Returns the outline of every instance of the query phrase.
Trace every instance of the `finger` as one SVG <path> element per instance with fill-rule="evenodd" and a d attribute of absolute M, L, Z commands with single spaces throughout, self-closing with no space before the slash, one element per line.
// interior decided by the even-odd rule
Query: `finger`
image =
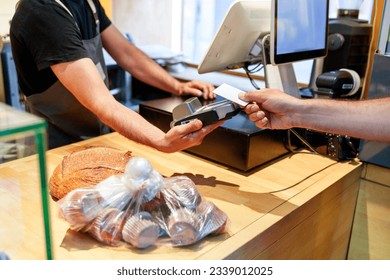
<path fill-rule="evenodd" d="M 244 101 L 251 101 L 249 98 L 249 97 L 246 92 L 240 92 L 238 96 L 239 98 L 240 99 Z"/>
<path fill-rule="evenodd" d="M 186 87 L 185 92 L 187 94 L 193 95 L 194 96 L 201 97 L 203 95 L 203 91 L 199 89 L 190 87 Z"/>
<path fill-rule="evenodd" d="M 215 93 L 212 91 L 216 88 L 211 84 L 195 80 L 185 84 L 186 93 L 189 94 L 200 97 L 201 96 L 205 99 L 215 99 L 216 97 Z"/>
<path fill-rule="evenodd" d="M 265 118 L 262 118 L 259 120 L 255 122 L 255 125 L 260 128 L 270 128 L 270 123 L 267 117 L 263 117 Z"/>
<path fill-rule="evenodd" d="M 257 111 L 259 112 L 254 112 L 248 115 L 249 119 L 254 122 L 256 122 L 262 119 L 267 117 L 264 111 Z"/>
<path fill-rule="evenodd" d="M 255 101 L 261 103 L 262 101 L 262 97 L 261 90 L 256 90 L 258 91 L 247 92 L 243 92 L 239 93 L 238 97 L 242 100 L 245 101 L 252 102 L 250 101 Z"/>
<path fill-rule="evenodd" d="M 258 121 L 259 120 L 261 119 L 257 116 L 257 113 L 251 113 L 253 114 L 248 114 L 249 121 L 250 120 L 254 122 Z"/>
<path fill-rule="evenodd" d="M 255 103 L 250 103 L 252 104 L 248 104 L 245 108 L 245 112 L 248 114 L 252 114 L 250 113 L 256 112 L 260 110 L 259 106 Z"/>
<path fill-rule="evenodd" d="M 225 123 L 225 120 L 223 120 L 203 127 L 201 130 L 207 133 L 207 134 L 214 130 L 220 126 Z"/>
<path fill-rule="evenodd" d="M 214 85 L 210 84 L 206 84 L 209 86 L 207 86 L 210 92 L 213 92 L 215 89 Z"/>
<path fill-rule="evenodd" d="M 201 129 L 202 127 L 202 123 L 200 120 L 196 119 L 194 119 L 187 124 L 175 126 L 175 127 L 180 134 L 184 136 L 197 131 Z"/>
<path fill-rule="evenodd" d="M 202 93 L 202 97 L 205 99 L 211 99 L 215 98 L 215 94 L 212 92 L 214 89 L 214 88 L 211 84 L 205 83 L 198 81 L 194 81 L 190 84 L 192 88 L 195 88 L 201 91 Z"/>
<path fill-rule="evenodd" d="M 207 84 L 206 87 L 208 93 L 208 97 L 211 99 L 215 99 L 216 98 L 216 94 L 213 92 L 215 89 L 215 87 L 211 84 Z"/>
<path fill-rule="evenodd" d="M 214 99 L 216 98 L 216 94 L 215 93 L 211 91 L 207 91 L 206 93 L 206 90 L 203 94 L 203 98 L 207 100 L 208 99 Z"/>

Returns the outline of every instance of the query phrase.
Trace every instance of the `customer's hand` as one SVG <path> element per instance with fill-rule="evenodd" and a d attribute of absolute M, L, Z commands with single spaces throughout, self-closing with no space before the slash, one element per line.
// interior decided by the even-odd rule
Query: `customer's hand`
<path fill-rule="evenodd" d="M 282 129 L 287 129 L 293 127 L 293 115 L 299 104 L 300 100 L 278 90 L 265 88 L 261 90 L 243 93 L 239 94 L 239 98 L 245 101 L 252 102 L 245 107 L 245 111 L 248 115 L 249 119 L 255 123 L 259 128 Z"/>
<path fill-rule="evenodd" d="M 205 136 L 211 132 L 219 126 L 225 122 L 222 121 L 209 125 L 203 127 L 201 120 L 193 120 L 187 124 L 181 125 L 176 126 L 172 128 L 166 133 L 164 138 L 158 144 L 158 150 L 165 152 L 170 153 L 182 150 L 201 144 Z"/>
<path fill-rule="evenodd" d="M 206 82 L 194 80 L 189 82 L 181 83 L 180 84 L 178 92 L 180 96 L 185 95 L 192 95 L 197 97 L 201 97 L 204 99 L 215 99 L 216 95 L 212 92 L 215 88 L 212 84 Z"/>

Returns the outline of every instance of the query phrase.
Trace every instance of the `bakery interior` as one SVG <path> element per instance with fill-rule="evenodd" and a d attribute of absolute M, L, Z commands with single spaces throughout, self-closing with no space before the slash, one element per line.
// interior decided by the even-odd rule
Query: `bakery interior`
<path fill-rule="evenodd" d="M 25 111 L 13 60 L 9 38 L 9 26 L 17 0 L 0 0 L 0 259 L 23 260 L 52 260 L 109 259 L 143 260 L 178 259 L 188 260 L 233 259 L 279 260 L 284 259 L 307 260 L 390 260 L 390 144 L 353 139 L 351 148 L 343 142 L 334 143 L 336 136 L 303 130 L 304 139 L 285 131 L 270 131 L 255 127 L 243 113 L 233 116 L 228 122 L 208 135 L 201 144 L 183 151 L 167 154 L 129 140 L 115 132 L 53 149 L 47 149 L 46 121 Z M 216 36 L 218 27 L 225 19 L 233 1 L 173 1 L 99 0 L 108 15 L 124 35 L 177 79 L 184 81 L 200 79 L 218 86 L 227 83 L 244 91 L 254 90 L 254 85 L 264 87 L 271 83 L 273 75 L 267 67 L 250 75 L 241 69 L 214 69 L 198 73 L 198 65 L 211 62 L 202 59 Z M 322 59 L 313 59 L 294 64 L 295 85 L 301 98 L 335 98 L 368 99 L 376 97 L 372 88 L 383 82 L 389 89 L 390 55 L 390 0 L 362 0 L 357 7 L 341 7 L 342 0 L 329 0 L 327 55 Z M 186 101 L 136 80 L 121 68 L 105 53 L 110 83 L 109 89 L 116 99 L 164 131 L 169 130 L 173 109 Z M 347 68 L 358 74 L 359 88 L 349 97 L 316 92 L 315 78 L 324 73 Z M 100 217 L 121 220 L 121 229 L 111 227 L 103 232 L 97 227 L 103 224 Z M 82 203 L 91 211 L 87 213 L 69 213 L 76 208 L 72 201 L 81 201 L 68 195 L 84 196 Z M 151 187 L 142 192 L 126 185 L 126 179 Z M 114 216 L 113 209 L 124 211 Z M 109 206 L 100 202 L 113 200 Z M 208 34 L 201 33 L 208 28 Z"/>

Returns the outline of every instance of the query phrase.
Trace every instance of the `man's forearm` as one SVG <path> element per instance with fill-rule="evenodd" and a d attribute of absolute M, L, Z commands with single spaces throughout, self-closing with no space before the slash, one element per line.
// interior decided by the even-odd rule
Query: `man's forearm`
<path fill-rule="evenodd" d="M 94 64 L 90 59 L 82 59 L 72 62 L 62 63 L 51 67 L 64 86 L 68 88 L 79 101 L 84 106 L 96 115 L 100 120 L 113 129 L 128 138 L 140 143 L 157 148 L 159 143 L 165 134 L 159 129 L 148 122 L 138 114 L 116 101 L 108 90 Z"/>
<path fill-rule="evenodd" d="M 167 71 L 141 51 L 134 46 L 131 46 L 135 48 L 132 52 L 132 55 L 127 57 L 132 57 L 131 61 L 123 66 L 124 69 L 133 75 L 137 79 L 150 85 L 174 94 L 178 95 L 179 93 L 180 82 L 171 76 Z M 132 65 L 135 60 L 138 65 Z"/>
<path fill-rule="evenodd" d="M 100 111 L 99 118 L 106 124 L 119 133 L 127 138 L 139 143 L 158 149 L 159 149 L 159 144 L 164 137 L 165 133 L 155 126 L 148 122 L 137 113 L 133 112 L 123 105 L 118 102 L 114 101 L 107 100 L 109 104 L 106 104 L 111 107 L 110 110 L 104 110 Z"/>
<path fill-rule="evenodd" d="M 146 83 L 172 93 L 175 94 L 179 94 L 180 82 L 172 77 L 169 73 L 138 48 L 127 40 L 113 24 L 112 24 L 102 32 L 103 45 L 108 52 L 118 64 L 122 68 L 138 79 Z"/>
<path fill-rule="evenodd" d="M 390 110 L 390 98 L 377 100 L 355 101 L 329 100 L 321 100 L 317 99 L 309 100 L 303 100 L 297 108 L 293 123 L 298 127 L 305 127 L 324 132 L 328 132 L 370 140 L 374 139 L 384 141 L 390 141 L 390 124 L 388 117 Z"/>

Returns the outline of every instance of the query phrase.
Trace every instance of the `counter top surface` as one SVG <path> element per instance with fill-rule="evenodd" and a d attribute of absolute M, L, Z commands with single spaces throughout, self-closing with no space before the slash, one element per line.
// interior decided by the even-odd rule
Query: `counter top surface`
<path fill-rule="evenodd" d="M 248 173 L 239 172 L 184 152 L 166 154 L 131 141 L 116 133 L 112 133 L 89 140 L 47 151 L 46 158 L 48 179 L 64 156 L 71 152 L 90 146 L 108 146 L 130 151 L 132 155 L 147 158 L 156 170 L 166 177 L 185 175 L 194 181 L 203 198 L 214 202 L 229 218 L 230 223 L 226 234 L 207 237 L 193 245 L 185 247 L 156 246 L 141 250 L 125 245 L 117 247 L 111 247 L 100 244 L 88 235 L 70 230 L 68 224 L 58 217 L 57 203 L 50 198 L 53 258 L 58 259 L 216 259 L 232 258 L 247 259 L 253 258 L 280 238 L 277 231 L 270 235 L 270 228 L 275 227 L 279 228 L 283 222 L 288 227 L 294 227 L 289 219 L 290 214 L 298 212 L 314 198 L 319 196 L 331 186 L 351 174 L 351 181 L 360 177 L 361 165 L 359 161 L 338 162 L 319 155 L 314 155 L 306 151 L 289 155 Z M 39 243 L 32 242 L 33 238 L 40 239 L 44 236 L 29 236 L 28 228 L 41 226 L 41 212 L 37 206 L 28 206 L 41 195 L 31 185 L 39 185 L 38 173 L 28 171 L 34 160 L 34 156 L 0 165 L 0 179 L 10 182 L 15 178 L 19 178 L 15 192 L 26 209 L 23 215 L 29 222 L 25 225 L 25 235 L 20 239 L 18 248 L 14 253 L 15 259 L 45 259 L 44 254 L 34 250 Z M 261 235 L 261 241 L 253 251 L 247 249 L 248 244 Z M 329 200 L 342 190 L 334 189 L 327 196 L 323 196 L 321 200 Z M 320 203 L 313 203 L 313 207 L 320 207 Z M 280 229 L 280 235 L 286 234 Z M 348 181 L 345 185 L 352 183 Z"/>

